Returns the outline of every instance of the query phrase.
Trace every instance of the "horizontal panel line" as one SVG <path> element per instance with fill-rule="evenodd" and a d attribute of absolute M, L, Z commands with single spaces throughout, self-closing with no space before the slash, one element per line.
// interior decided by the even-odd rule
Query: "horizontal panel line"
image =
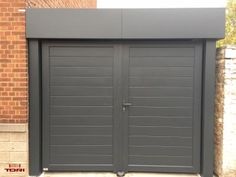
<path fill-rule="evenodd" d="M 151 147 L 157 147 L 166 148 L 170 147 L 177 148 L 183 148 L 192 149 L 192 146 L 168 146 L 154 145 L 141 145 L 143 146 L 139 145 L 129 145 L 129 147 L 138 147 L 142 148 Z"/>
<path fill-rule="evenodd" d="M 168 120 L 168 118 L 179 119 L 189 119 L 193 117 L 185 116 L 129 116 L 129 118 L 138 118 L 143 117 L 147 118 L 145 117 L 150 118 L 159 118 L 163 119 L 167 118 Z"/>
<path fill-rule="evenodd" d="M 80 108 L 80 107 L 84 108 L 88 108 L 101 107 L 108 108 L 112 108 L 112 105 L 104 106 L 105 105 L 93 106 L 95 105 L 91 106 L 57 106 L 51 105 L 51 107 L 61 108 L 66 107 L 64 108 L 72 107 L 76 107 Z"/>
<path fill-rule="evenodd" d="M 152 128 L 184 128 L 184 129 L 188 128 L 188 129 L 193 127 L 185 127 L 171 126 L 136 126 L 132 125 L 128 127 L 131 128 L 149 128 L 147 127 Z"/>
<path fill-rule="evenodd" d="M 100 154 L 60 154 L 62 155 L 58 154 L 60 155 L 54 155 L 54 157 L 69 156 L 76 156 L 81 157 L 79 156 L 86 157 L 91 157 L 95 156 L 102 157 L 112 157 L 112 155 Z"/>
<path fill-rule="evenodd" d="M 66 128 L 71 127 L 86 128 L 112 128 L 112 126 L 94 126 L 80 125 L 82 126 L 78 125 L 53 125 L 50 127 L 65 127 Z"/>
<path fill-rule="evenodd" d="M 86 85 L 84 83 L 85 86 L 72 85 L 75 83 L 70 84 L 66 83 L 66 85 L 62 85 L 51 83 L 50 86 L 53 87 L 63 87 L 68 88 L 72 87 L 87 88 L 94 88 L 95 89 L 100 88 L 98 89 L 105 88 L 111 88 L 112 90 L 113 86 L 111 84 L 107 84 L 108 85 L 111 87 L 97 86 L 92 87 L 88 85 L 90 84 Z M 79 84 L 79 83 L 80 82 L 76 83 Z M 103 84 L 103 85 L 107 85 L 105 84 Z"/>
<path fill-rule="evenodd" d="M 140 135 L 129 135 L 129 138 L 171 138 L 186 139 L 192 139 L 192 137 L 188 137 L 176 136 L 154 136 Z"/>
<path fill-rule="evenodd" d="M 111 56 L 109 55 L 93 56 L 88 56 L 84 55 L 80 56 L 70 56 L 62 55 L 64 56 L 58 55 L 50 55 L 49 57 L 50 59 L 57 58 L 62 58 L 66 57 L 70 58 L 81 57 L 89 57 L 87 58 L 92 57 L 97 57 L 101 58 L 99 57 L 104 58 L 114 58 L 114 57 L 112 54 Z"/>
<path fill-rule="evenodd" d="M 192 88 L 194 87 L 190 87 L 184 86 L 186 87 L 180 86 L 182 87 L 178 86 L 162 86 L 154 87 L 156 86 L 149 87 L 151 86 L 147 87 L 133 86 L 129 86 L 130 89 L 137 88 L 142 88 L 146 89 L 151 88 Z"/>
<path fill-rule="evenodd" d="M 176 58 L 176 56 L 161 56 L 164 58 Z M 181 56 L 182 59 L 182 57 L 185 58 L 193 58 L 194 60 L 194 57 L 188 56 Z M 130 56 L 130 58 L 143 57 L 141 56 Z M 166 47 L 157 47 L 160 48 L 168 48 Z M 153 58 L 157 58 L 160 56 L 156 56 Z M 138 48 L 143 48 L 141 47 L 137 47 Z M 147 56 L 148 59 L 150 56 Z M 191 49 L 193 48 L 189 48 L 187 49 Z M 134 47 L 130 48 L 133 49 Z M 181 48 L 180 46 L 179 48 Z M 136 48 L 136 47 L 135 47 L 135 48 Z"/>
<path fill-rule="evenodd" d="M 113 77 L 97 76 L 96 77 L 92 76 L 90 77 L 86 76 L 82 77 L 84 76 L 51 76 L 51 78 L 86 78 L 84 79 L 88 78 L 92 78 L 96 79 L 99 78 L 104 79 L 105 78 L 112 79 Z"/>
<path fill-rule="evenodd" d="M 109 58 L 113 59 L 114 56 L 51 56 L 48 58 L 52 59 L 56 59 L 57 57 L 60 58 L 68 57 L 69 58 Z"/>
<path fill-rule="evenodd" d="M 50 145 L 51 147 L 55 147 L 59 146 L 60 148 L 60 146 L 67 147 L 67 146 L 80 147 L 81 146 L 82 147 L 86 146 L 91 147 L 98 147 L 96 146 L 101 147 L 112 147 L 112 145 L 72 145 L 66 144 L 68 145 Z"/>
<path fill-rule="evenodd" d="M 54 157 L 70 156 L 83 157 L 112 157 L 112 154 L 110 153 L 104 154 L 106 153 L 102 154 L 95 154 L 97 153 L 89 154 L 82 154 L 70 153 L 66 153 L 62 155 L 58 154 L 60 155 L 54 155 Z"/>
<path fill-rule="evenodd" d="M 68 167 L 73 166 L 77 166 L 75 167 L 80 166 L 84 167 L 85 165 L 85 167 L 90 166 L 97 166 L 95 167 L 100 166 L 104 167 L 102 166 L 106 167 L 107 166 L 111 167 L 114 165 L 110 164 L 60 164 L 52 163 L 49 165 L 54 166 L 70 166 Z"/>
<path fill-rule="evenodd" d="M 170 107 L 161 107 L 160 105 L 160 107 L 146 106 L 140 106 L 130 105 L 134 108 L 191 108 L 193 107 L 181 106 L 177 106 L 175 107 L 176 106 Z"/>
<path fill-rule="evenodd" d="M 112 137 L 112 135 L 50 135 L 52 136 L 56 136 L 54 137 L 60 136 L 64 136 L 69 137 L 73 136 L 71 137 Z"/>
<path fill-rule="evenodd" d="M 82 69 L 86 68 L 87 69 L 94 68 L 92 69 L 96 68 L 100 68 L 98 69 L 105 68 L 112 68 L 113 65 L 109 66 L 90 66 L 92 67 L 88 66 L 83 66 L 85 67 L 81 66 L 51 66 L 51 68 L 84 68 Z"/>
<path fill-rule="evenodd" d="M 77 115 L 66 115 L 66 117 L 77 118 L 88 118 L 92 117 L 92 118 L 96 117 L 107 118 L 112 118 L 112 116 L 104 115 L 83 115 L 85 116 Z M 51 115 L 49 116 L 56 119 L 59 118 L 65 118 L 65 116 L 63 115 Z"/>
<path fill-rule="evenodd" d="M 49 97 L 78 97 L 79 98 L 80 97 L 85 98 L 89 97 L 87 98 L 114 98 L 111 96 L 78 96 L 74 95 L 76 96 L 70 95 L 66 96 L 68 95 L 52 95 Z"/>
<path fill-rule="evenodd" d="M 100 105 L 95 105 L 93 104 L 92 106 L 88 104 L 85 105 L 75 106 L 59 105 L 62 107 L 112 107 L 112 105 L 104 105 L 106 104 Z M 58 106 L 52 106 L 55 107 L 60 107 Z"/>
<path fill-rule="evenodd" d="M 196 56 L 193 55 L 185 56 L 173 55 L 175 56 L 161 55 L 152 55 L 144 56 L 146 55 L 141 56 L 131 55 L 130 58 L 142 58 L 146 57 L 144 58 L 148 57 L 146 58 L 151 57 L 175 57 L 175 58 L 179 57 L 183 58 L 181 57 L 185 58 L 183 57 L 189 58 L 189 57 L 193 58 Z"/>
<path fill-rule="evenodd" d="M 66 114 L 51 114 L 50 117 L 54 117 L 61 116 L 65 117 L 69 116 L 67 117 L 71 116 L 75 117 L 77 116 L 84 117 L 82 116 L 86 116 L 89 114 L 79 114 L 81 115 L 75 114 L 70 115 Z M 96 117 L 99 116 L 105 116 L 105 115 L 101 114 L 98 114 L 94 115 L 90 115 L 95 117 L 96 115 Z M 112 114 L 106 114 L 107 117 L 108 116 L 112 116 Z"/>
<path fill-rule="evenodd" d="M 97 136 L 97 135 L 101 136 L 105 136 L 105 134 L 99 134 L 101 135 L 97 134 L 93 134 L 95 135 L 91 134 L 92 135 L 89 134 L 90 135 L 84 134 L 80 136 Z M 63 134 L 51 134 L 51 136 L 61 136 L 65 134 Z M 66 134 L 66 136 L 74 136 L 76 134 Z"/>
<path fill-rule="evenodd" d="M 97 89 L 106 88 L 113 88 L 112 84 L 101 84 L 101 86 L 98 86 L 96 83 L 95 85 L 94 83 L 94 87 L 93 84 L 83 84 L 82 82 L 82 84 L 79 82 L 76 82 L 72 83 L 63 83 L 65 84 L 57 83 L 51 83 L 50 86 L 53 87 L 66 87 L 68 88 L 73 87 L 77 87 L 84 88 L 91 87 L 92 85 L 93 88 L 96 88 L 94 89 L 99 88 Z M 108 86 L 110 87 L 104 87 L 104 85 Z M 82 85 L 84 86 L 81 86 Z"/>
<path fill-rule="evenodd" d="M 174 157 L 187 158 L 192 158 L 192 156 L 174 156 L 160 155 L 127 155 L 130 157 L 151 157 L 149 158 L 156 157 L 168 157 L 166 158 L 170 157 Z"/>
<path fill-rule="evenodd" d="M 134 66 L 130 65 L 130 68 L 134 69 L 137 68 L 146 68 L 144 69 L 149 68 L 153 69 L 158 68 L 194 68 L 194 65 L 186 66 Z"/>
<path fill-rule="evenodd" d="M 55 86 L 49 85 L 52 87 L 71 87 L 75 88 L 73 87 L 80 88 L 85 88 L 90 89 L 103 88 L 114 88 L 112 87 L 100 87 L 86 86 Z"/>
<path fill-rule="evenodd" d="M 187 97 L 180 96 L 182 97 L 177 96 L 173 96 L 169 97 L 164 96 L 160 97 L 161 96 L 157 97 L 146 97 L 148 96 L 139 97 L 133 96 L 135 97 L 129 97 L 132 98 L 194 98 L 192 97 L 188 97 L 186 96 Z"/>
<path fill-rule="evenodd" d="M 139 78 L 140 80 L 140 78 L 144 79 L 145 78 L 146 79 L 151 78 L 149 79 L 160 78 L 172 79 L 175 78 L 193 78 L 193 76 L 171 76 L 157 77 L 159 76 L 154 77 L 150 76 L 150 78 L 147 74 L 146 76 L 144 75 L 136 76 L 132 74 L 132 76 L 130 73 L 128 78 L 130 79 L 135 78 Z"/>
<path fill-rule="evenodd" d="M 173 78 L 173 79 L 176 78 L 193 78 L 193 76 L 163 76 L 165 77 L 161 76 L 154 76 L 156 77 L 152 76 L 148 77 L 150 76 L 139 76 L 141 77 L 130 76 L 129 79 L 135 79 L 133 78 L 137 79 L 136 78 L 140 79 L 140 77 L 143 78 L 147 78 L 154 79 L 159 78 L 160 79 Z"/>
<path fill-rule="evenodd" d="M 184 66 L 134 66 L 130 65 L 130 68 L 135 68 L 133 69 L 138 68 L 146 68 L 144 69 L 149 68 L 153 69 L 156 68 L 194 68 L 194 65 Z"/>
<path fill-rule="evenodd" d="M 156 167 L 161 168 L 166 168 L 167 166 L 165 165 L 144 165 L 132 164 L 127 165 L 130 167 L 147 167 L 150 168 L 148 167 L 154 168 L 158 168 Z M 191 166 L 185 166 L 173 165 L 169 165 L 168 164 L 168 168 L 174 168 L 172 167 L 179 168 L 187 168 L 192 170 L 194 168 Z"/>

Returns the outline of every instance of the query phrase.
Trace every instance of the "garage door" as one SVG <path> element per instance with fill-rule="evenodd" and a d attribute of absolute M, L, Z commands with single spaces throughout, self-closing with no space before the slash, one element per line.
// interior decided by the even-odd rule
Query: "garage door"
<path fill-rule="evenodd" d="M 141 43 L 136 44 L 128 43 L 106 43 L 92 42 L 88 43 L 64 42 L 44 42 L 43 47 L 42 65 L 43 71 L 42 75 L 43 85 L 43 168 L 53 171 L 137 171 L 164 172 L 199 172 L 200 156 L 200 123 L 201 81 L 201 45 L 193 43 Z"/>

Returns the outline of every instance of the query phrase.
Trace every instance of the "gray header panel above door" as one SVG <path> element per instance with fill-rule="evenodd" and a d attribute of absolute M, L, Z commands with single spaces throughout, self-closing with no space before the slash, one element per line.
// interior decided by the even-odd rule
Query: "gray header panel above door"
<path fill-rule="evenodd" d="M 177 8 L 179 9 L 149 9 L 123 10 L 123 20 L 122 24 L 123 28 L 123 38 L 133 38 L 131 39 L 140 38 L 152 38 L 157 39 L 159 38 L 164 39 L 195 38 L 220 38 L 224 37 L 224 17 L 225 9 L 204 9 L 200 9 L 196 8 L 186 9 L 188 8 L 183 9 Z"/>
<path fill-rule="evenodd" d="M 121 38 L 121 10 L 107 10 L 79 9 L 27 9 L 26 14 L 26 38 L 46 38 L 77 39 L 85 39 L 114 38 Z"/>
<path fill-rule="evenodd" d="M 27 9 L 26 14 L 26 38 L 70 39 L 199 39 L 210 38 L 215 39 L 224 38 L 225 8 L 184 8 L 176 9 L 172 8 L 170 9 Z"/>

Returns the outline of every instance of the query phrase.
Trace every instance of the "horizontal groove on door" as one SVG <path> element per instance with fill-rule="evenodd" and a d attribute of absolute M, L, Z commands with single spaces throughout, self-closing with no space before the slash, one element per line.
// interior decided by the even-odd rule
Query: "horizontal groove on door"
<path fill-rule="evenodd" d="M 164 165 L 179 166 L 191 166 L 192 164 L 192 157 L 190 156 L 152 156 L 142 156 L 138 155 L 134 156 L 129 155 L 129 164 L 132 165 L 136 164 L 139 165 L 159 165 L 166 166 Z"/>
<path fill-rule="evenodd" d="M 102 87 L 104 88 L 98 87 L 87 87 L 69 86 L 51 86 L 51 90 L 52 94 L 50 95 L 55 96 L 111 96 L 112 94 L 112 88 L 110 87 Z"/>
<path fill-rule="evenodd" d="M 192 147 L 192 137 L 188 135 L 185 136 L 187 137 L 183 137 L 179 136 L 179 137 L 175 135 L 171 136 L 150 136 L 144 135 L 146 136 L 134 135 L 130 135 L 129 138 L 129 145 L 132 146 L 132 145 L 136 146 L 140 146 L 144 145 L 149 146 L 173 146 L 177 147 L 179 146 Z"/>
<path fill-rule="evenodd" d="M 192 85 L 192 77 L 167 77 L 163 77 L 159 76 L 159 77 L 139 77 L 130 77 L 129 79 L 129 83 L 130 87 L 146 86 L 153 87 L 187 87 L 191 87 Z"/>
<path fill-rule="evenodd" d="M 110 77 L 54 77 L 50 79 L 52 80 L 51 84 L 53 86 L 73 86 L 92 87 L 90 86 L 99 87 L 107 87 L 112 86 L 112 78 Z"/>
<path fill-rule="evenodd" d="M 74 57 L 50 57 L 50 63 L 52 67 L 97 67 L 112 66 L 113 63 L 112 58 L 113 60 L 113 56 L 111 57 L 101 56 L 103 57 L 88 56 L 82 57 L 76 56 L 72 56 Z"/>
<path fill-rule="evenodd" d="M 50 102 L 55 106 L 108 106 L 112 105 L 112 98 L 111 96 L 103 97 L 60 97 L 52 96 L 54 97 L 50 97 Z"/>
<path fill-rule="evenodd" d="M 54 135 L 111 135 L 112 133 L 112 127 L 81 127 L 72 127 L 66 126 L 68 127 L 51 127 L 51 134 Z"/>
<path fill-rule="evenodd" d="M 112 156 L 110 155 L 102 155 L 98 156 L 92 155 L 78 155 L 72 154 L 74 155 L 54 155 L 56 156 L 51 155 L 51 163 L 64 164 L 97 164 L 112 164 Z"/>
<path fill-rule="evenodd" d="M 161 87 L 159 88 L 129 88 L 130 96 L 131 97 L 168 97 L 192 97 L 193 93 L 193 89 L 191 88 L 187 88 L 181 87 L 183 88 L 165 87 Z"/>
<path fill-rule="evenodd" d="M 98 116 L 90 117 L 85 117 L 87 116 L 82 117 L 76 116 L 78 117 L 69 117 L 65 116 L 63 117 L 52 117 L 51 119 L 51 123 L 56 126 L 59 125 L 69 126 L 70 125 L 90 126 L 107 126 L 112 124 L 112 118 L 111 116 L 103 117 L 96 117 Z"/>
<path fill-rule="evenodd" d="M 112 74 L 112 68 L 110 67 L 90 67 L 72 68 L 58 68 L 52 67 L 50 71 L 51 75 L 60 77 L 61 76 L 71 76 L 90 77 L 110 76 L 111 78 Z"/>
<path fill-rule="evenodd" d="M 138 135 L 155 136 L 176 136 L 185 137 L 192 136 L 192 128 L 176 127 L 129 127 L 129 133 L 131 136 L 134 135 Z"/>
<path fill-rule="evenodd" d="M 49 53 L 50 57 L 64 57 L 68 56 L 70 57 L 74 56 L 78 57 L 91 56 L 97 57 L 104 56 L 108 56 L 113 57 L 113 53 L 114 51 L 113 47 L 103 47 L 93 46 L 95 47 L 89 46 L 53 46 L 49 48 Z"/>
<path fill-rule="evenodd" d="M 131 156 L 135 155 L 134 156 L 138 155 L 137 156 L 141 155 L 139 156 L 169 156 L 167 157 L 176 156 L 188 156 L 188 157 L 192 155 L 192 148 L 190 147 L 180 147 L 172 146 L 174 147 L 168 146 L 170 147 L 156 146 L 129 146 L 129 155 Z"/>
<path fill-rule="evenodd" d="M 164 97 L 157 98 L 153 97 L 155 98 L 135 97 L 131 97 L 129 100 L 133 105 L 138 106 L 146 106 L 167 107 L 167 106 L 171 107 L 178 106 L 190 106 L 192 103 L 192 98 L 184 97 L 168 97 L 164 98 Z"/>
<path fill-rule="evenodd" d="M 193 68 L 191 67 L 131 67 L 130 70 L 130 76 L 133 77 L 133 76 L 140 77 L 156 77 L 160 76 L 165 77 L 174 77 L 172 76 L 181 77 L 192 77 L 193 75 Z"/>
<path fill-rule="evenodd" d="M 78 171 L 81 172 L 95 171 L 98 172 L 109 172 L 113 171 L 114 167 L 114 165 L 112 164 L 62 164 L 64 163 L 59 164 L 54 162 L 49 165 L 49 169 L 50 167 L 51 171 L 64 172 L 73 172 L 71 171 L 78 172 Z"/>
<path fill-rule="evenodd" d="M 111 115 L 112 113 L 112 106 L 103 106 L 97 107 L 99 106 L 93 106 L 75 107 L 70 107 L 72 106 L 66 107 L 58 107 L 52 106 L 51 109 L 51 115 Z"/>
<path fill-rule="evenodd" d="M 51 145 L 89 145 L 87 146 L 91 145 L 95 146 L 96 145 L 110 145 L 112 142 L 112 136 L 110 135 L 95 135 L 91 136 L 87 135 L 52 135 L 51 138 Z M 70 148 L 69 146 L 68 148 Z"/>
<path fill-rule="evenodd" d="M 133 106 L 128 110 L 130 110 L 129 115 L 130 116 L 192 116 L 192 108 L 184 108 L 186 107 L 178 108 L 161 108 L 143 107 L 137 107 Z"/>
<path fill-rule="evenodd" d="M 141 116 L 137 117 L 133 116 L 130 116 L 129 119 L 129 123 L 133 126 L 164 126 L 181 127 L 191 127 L 192 125 L 192 119 L 190 118 L 166 118 L 152 117 Z"/>
<path fill-rule="evenodd" d="M 169 56 L 178 57 L 193 57 L 195 53 L 194 54 L 195 50 L 193 47 L 186 48 L 182 47 L 150 47 L 143 47 L 139 46 L 141 47 L 131 47 L 130 50 L 130 56 L 132 57 L 136 56 L 137 57 L 151 57 L 164 56 L 171 57 Z"/>
<path fill-rule="evenodd" d="M 130 67 L 164 67 L 162 66 L 169 67 L 192 67 L 194 64 L 194 57 L 172 57 L 168 56 L 164 57 L 158 57 L 160 56 L 152 57 L 145 56 L 143 57 L 130 57 Z"/>
<path fill-rule="evenodd" d="M 111 156 L 112 154 L 112 146 L 105 145 L 103 146 L 90 145 L 82 146 L 56 146 L 54 145 L 50 147 L 51 152 L 50 152 L 52 156 L 57 156 L 58 154 L 63 155 L 76 155 L 74 156 L 87 155 L 89 156 L 94 155 L 98 155 L 102 156 L 103 155 L 107 155 Z"/>

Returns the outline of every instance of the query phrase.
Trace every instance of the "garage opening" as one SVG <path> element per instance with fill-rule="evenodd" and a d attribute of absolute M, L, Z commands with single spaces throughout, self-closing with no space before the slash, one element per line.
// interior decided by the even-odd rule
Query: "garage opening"
<path fill-rule="evenodd" d="M 155 43 L 151 44 L 140 42 L 121 44 L 91 42 L 87 43 L 75 42 L 45 42 L 43 46 L 43 79 L 43 159 L 43 167 L 53 170 L 75 170 L 130 171 L 160 171 L 183 172 L 199 172 L 200 142 L 200 131 L 201 75 L 202 51 L 200 43 L 178 43 L 174 44 L 170 42 L 163 44 Z"/>
<path fill-rule="evenodd" d="M 119 9 L 113 10 L 64 10 L 32 9 L 27 11 L 27 37 L 29 41 L 30 91 L 30 175 L 37 175 L 44 171 L 106 171 L 121 174 L 128 172 L 157 172 L 192 173 L 201 174 L 205 177 L 210 176 L 213 172 L 213 120 L 215 41 L 223 36 L 224 9 L 201 9 L 123 10 Z M 206 22 L 215 18 L 216 13 L 221 22 L 215 22 L 210 25 Z M 195 26 L 204 24 L 206 28 L 195 28 Z M 191 21 L 192 26 L 189 28 L 183 27 Z M 64 23 L 59 23 L 58 19 L 64 19 Z M 208 19 L 204 18 L 204 14 L 208 14 Z M 171 19 L 164 22 L 162 18 Z M 187 15 L 183 16 L 183 10 Z"/>

